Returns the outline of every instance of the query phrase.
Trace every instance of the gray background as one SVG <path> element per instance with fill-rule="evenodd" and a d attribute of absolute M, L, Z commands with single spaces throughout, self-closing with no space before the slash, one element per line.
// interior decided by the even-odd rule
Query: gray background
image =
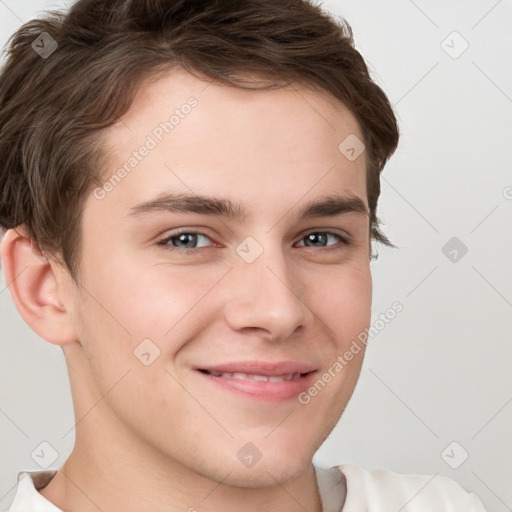
<path fill-rule="evenodd" d="M 356 44 L 396 108 L 402 133 L 401 146 L 384 171 L 379 214 L 386 224 L 384 230 L 399 249 L 379 248 L 380 259 L 373 263 L 374 299 L 372 323 L 397 300 L 404 309 L 371 339 L 360 381 L 344 416 L 314 460 L 320 465 L 351 463 L 370 469 L 382 468 L 404 473 L 442 474 L 453 478 L 478 494 L 491 512 L 512 511 L 512 376 L 512 275 L 511 271 L 512 169 L 510 161 L 512 109 L 512 0 L 351 0 L 325 1 L 324 7 L 346 17 L 354 29 Z M 5 511 L 15 495 L 17 471 L 40 469 L 30 455 L 44 441 L 49 442 L 60 454 L 51 468 L 61 467 L 72 448 L 74 417 L 62 350 L 39 339 L 22 320 L 3 281 L 0 285 L 0 452 L 0 510 Z M 0 43 L 41 9 L 65 6 L 71 2 L 12 0 L 0 0 Z"/>

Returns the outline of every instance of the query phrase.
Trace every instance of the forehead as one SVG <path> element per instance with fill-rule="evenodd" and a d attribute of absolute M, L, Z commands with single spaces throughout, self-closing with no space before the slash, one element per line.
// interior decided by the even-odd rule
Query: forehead
<path fill-rule="evenodd" d="M 106 182 L 124 167 L 122 180 L 117 180 L 107 198 L 111 206 L 125 212 L 135 201 L 147 200 L 164 191 L 208 194 L 235 195 L 239 203 L 246 201 L 256 207 L 260 199 L 282 202 L 284 191 L 295 202 L 303 195 L 307 201 L 315 194 L 354 193 L 366 202 L 366 158 L 364 153 L 356 159 L 349 159 L 340 149 L 346 139 L 363 141 L 361 129 L 353 114 L 338 100 L 324 91 L 315 91 L 296 85 L 270 90 L 249 90 L 203 81 L 180 69 L 145 82 L 138 92 L 130 109 L 121 120 L 104 133 L 108 156 L 108 166 L 102 177 Z"/>
<path fill-rule="evenodd" d="M 274 114 L 278 117 L 282 111 L 274 109 L 277 102 L 291 114 L 305 116 L 305 105 L 309 106 L 310 122 L 317 116 L 334 131 L 344 125 L 352 126 L 360 135 L 360 130 L 352 113 L 342 102 L 326 91 L 318 88 L 314 90 L 304 85 L 296 84 L 270 89 L 244 88 L 213 81 L 206 78 L 200 79 L 179 67 L 163 73 L 148 76 L 141 84 L 129 110 L 116 125 L 111 128 L 113 132 L 139 123 L 153 111 L 160 121 L 182 105 L 191 97 L 198 98 L 205 113 L 222 113 L 222 117 L 231 113 L 249 114 L 252 108 L 260 109 L 267 116 Z M 148 122 L 147 129 L 152 125 Z"/>

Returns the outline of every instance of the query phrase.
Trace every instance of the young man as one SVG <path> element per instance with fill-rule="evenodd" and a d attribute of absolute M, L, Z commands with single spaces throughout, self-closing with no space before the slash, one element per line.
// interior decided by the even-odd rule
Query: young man
<path fill-rule="evenodd" d="M 329 469 L 314 468 L 311 459 L 342 415 L 357 382 L 365 351 L 360 335 L 369 326 L 372 289 L 370 270 L 371 240 L 389 243 L 379 229 L 376 213 L 380 173 L 399 141 L 396 121 L 386 96 L 370 78 L 364 60 L 354 48 L 349 28 L 304 0 L 193 1 L 189 0 L 79 0 L 68 13 L 30 22 L 15 33 L 0 81 L 0 222 L 6 230 L 0 248 L 5 275 L 16 308 L 38 336 L 63 349 L 68 367 L 76 420 L 76 447 L 59 470 L 21 472 L 11 512 L 255 511 L 483 511 L 479 499 L 448 478 L 374 471 L 347 464 Z"/>

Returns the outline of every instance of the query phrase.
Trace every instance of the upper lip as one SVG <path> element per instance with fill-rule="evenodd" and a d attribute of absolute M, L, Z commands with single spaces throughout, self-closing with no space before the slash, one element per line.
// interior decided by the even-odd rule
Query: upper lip
<path fill-rule="evenodd" d="M 239 361 L 198 367 L 197 370 L 205 370 L 209 372 L 234 373 L 241 373 L 268 376 L 275 376 L 291 374 L 305 374 L 316 370 L 316 367 L 310 363 L 291 361 L 267 362 L 261 361 Z"/>

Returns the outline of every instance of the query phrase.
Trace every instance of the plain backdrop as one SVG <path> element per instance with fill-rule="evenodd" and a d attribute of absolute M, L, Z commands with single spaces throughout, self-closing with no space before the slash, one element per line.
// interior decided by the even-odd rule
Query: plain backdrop
<path fill-rule="evenodd" d="M 374 78 L 383 88 L 396 108 L 401 130 L 401 145 L 383 173 L 379 214 L 385 223 L 384 230 L 399 249 L 379 248 L 379 258 L 372 264 L 374 291 L 372 324 L 398 300 L 404 308 L 370 340 L 361 376 L 352 399 L 336 429 L 314 458 L 318 465 L 353 463 L 372 470 L 382 468 L 403 473 L 445 474 L 479 495 L 490 512 L 512 511 L 512 271 L 512 166 L 510 161 L 512 113 L 512 0 L 331 0 L 322 4 L 334 14 L 346 17 L 353 29 L 357 46 L 369 64 Z M 13 304 L 5 282 L 0 283 L 0 511 L 6 511 L 15 494 L 17 471 L 41 469 L 30 455 L 44 440 L 54 446 L 60 456 L 50 468 L 60 468 L 72 449 L 74 420 L 66 367 L 61 350 L 39 338 L 25 324 Z M 0 0 L 0 42 L 3 46 L 12 31 L 44 9 L 70 5 L 63 1 Z"/>

